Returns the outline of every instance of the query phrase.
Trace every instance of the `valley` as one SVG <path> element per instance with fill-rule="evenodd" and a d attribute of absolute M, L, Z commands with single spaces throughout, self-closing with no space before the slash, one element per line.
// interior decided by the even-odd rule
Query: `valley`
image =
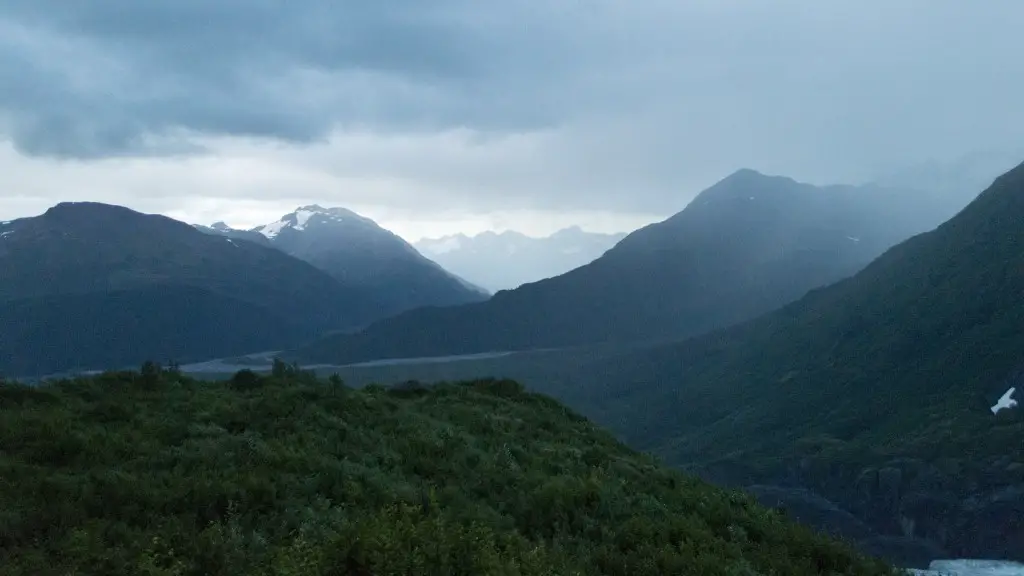
<path fill-rule="evenodd" d="M 126 327 L 137 325 L 131 348 L 107 339 L 103 355 L 89 357 L 83 344 L 67 344 L 79 357 L 44 376 L 23 371 L 38 390 L 135 375 L 114 372 L 160 356 L 137 346 L 151 338 L 170 362 L 163 378 L 230 387 L 288 377 L 322 386 L 368 391 L 445 389 L 451 383 L 504 379 L 560 402 L 634 447 L 702 481 L 745 493 L 761 506 L 900 566 L 927 569 L 936 560 L 977 557 L 1024 561 L 1021 434 L 1019 357 L 1013 344 L 1018 277 L 998 259 L 1012 260 L 1024 213 L 1024 167 L 1004 175 L 952 219 L 931 231 L 927 217 L 914 221 L 895 211 L 896 200 L 871 209 L 853 194 L 881 194 L 872 188 L 818 188 L 745 170 L 728 177 L 670 219 L 627 236 L 592 263 L 558 277 L 486 297 L 429 261 L 370 221 L 346 211 L 309 206 L 286 216 L 274 225 L 241 232 L 222 225 L 204 229 L 104 205 L 59 206 L 38 219 L 14 221 L 0 253 L 18 266 L 39 266 L 39 260 L 16 259 L 33 245 L 74 231 L 74 242 L 103 242 L 104 228 L 77 223 L 78 213 L 118 223 L 135 247 L 124 253 L 124 240 L 91 257 L 108 267 L 76 272 L 69 262 L 45 306 L 54 314 L 79 314 L 90 297 L 112 300 L 81 319 L 124 339 Z M 213 253 L 237 270 L 237 256 L 294 268 L 321 283 L 320 298 L 341 288 L 363 300 L 338 299 L 359 312 L 342 322 L 323 318 L 296 336 L 267 324 L 266 312 L 240 312 L 235 319 L 217 319 L 227 304 L 211 305 L 207 324 L 195 325 L 198 299 L 186 297 L 175 314 L 158 315 L 182 288 L 268 309 L 303 303 L 308 318 L 322 312 L 323 305 L 287 292 L 311 287 L 308 279 L 284 288 L 267 283 L 269 300 L 245 296 L 215 268 L 169 267 L 167 258 L 207 263 Z M 361 276 L 331 268 L 347 256 L 329 248 L 352 233 L 348 220 L 408 259 L 408 273 L 424 269 L 471 300 L 396 311 L 397 300 L 383 305 L 373 282 L 400 283 L 358 247 Z M 290 344 L 254 354 L 251 342 L 184 354 L 169 346 L 184 328 L 211 332 L 181 332 L 182 344 L 224 340 L 216 334 L 267 334 L 282 338 L 260 342 Z M 131 324 L 131 311 L 112 286 L 138 300 L 148 322 Z M 774 212 L 749 211 L 750 193 L 782 203 Z M 77 278 L 92 278 L 95 287 L 62 292 L 60 282 L 83 286 Z M 17 320 L 21 301 L 12 298 L 2 311 Z M 903 224 L 902 232 L 885 231 L 881 215 Z M 739 240 L 721 234 L 729 225 L 749 235 Z M 39 315 L 29 307 L 20 322 L 30 327 Z M 275 238 L 293 234 L 292 247 L 275 246 Z M 162 230 L 163 242 L 146 249 L 154 230 Z M 900 368 L 907 358 L 916 358 L 912 373 Z M 319 222 L 328 228 L 306 239 Z M 922 302 L 939 308 L 924 315 Z"/>
<path fill-rule="evenodd" d="M 1024 576 L 1024 81 L 1022 0 L 863 2 L 469 2 L 91 0 L 87 2 L 0 2 L 0 576 Z"/>

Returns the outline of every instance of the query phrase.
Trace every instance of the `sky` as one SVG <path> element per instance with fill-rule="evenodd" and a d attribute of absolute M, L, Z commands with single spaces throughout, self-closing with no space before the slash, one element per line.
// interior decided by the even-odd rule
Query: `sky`
<path fill-rule="evenodd" d="M 513 229 L 536 235 L 574 224 L 596 231 L 626 231 L 677 212 L 699 191 L 742 167 L 816 183 L 857 183 L 897 167 L 1020 145 L 1024 128 L 1023 2 L 1019 0 L 632 0 L 430 0 L 87 0 L 0 0 L 0 220 L 38 214 L 59 201 L 99 200 L 206 225 L 220 219 L 240 228 L 269 222 L 301 205 L 345 206 L 370 217 L 410 240 L 450 233 Z"/>

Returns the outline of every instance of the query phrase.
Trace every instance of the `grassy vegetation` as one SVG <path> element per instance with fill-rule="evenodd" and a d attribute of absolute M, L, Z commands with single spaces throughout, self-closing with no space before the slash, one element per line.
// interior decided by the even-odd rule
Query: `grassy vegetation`
<path fill-rule="evenodd" d="M 487 380 L 422 387 L 352 389 L 279 364 L 267 377 L 244 371 L 225 382 L 203 382 L 149 364 L 141 370 L 59 381 L 37 388 L 11 383 L 0 384 L 0 571 L 9 575 L 90 574 L 116 575 L 269 574 L 661 575 L 666 574 L 722 575 L 885 574 L 890 570 L 839 543 L 809 532 L 742 495 L 709 487 L 628 449 L 589 422 L 547 397 L 527 393 L 513 380 Z"/>

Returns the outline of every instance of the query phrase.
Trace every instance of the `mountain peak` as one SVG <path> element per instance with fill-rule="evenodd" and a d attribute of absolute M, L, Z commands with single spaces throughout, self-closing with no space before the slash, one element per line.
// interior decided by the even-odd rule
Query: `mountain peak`
<path fill-rule="evenodd" d="M 139 214 L 139 213 L 126 207 L 98 202 L 78 202 L 67 201 L 60 202 L 46 210 L 43 216 L 50 217 L 63 217 L 75 215 L 120 215 Z"/>
<path fill-rule="evenodd" d="M 258 232 L 270 239 L 275 238 L 283 230 L 288 229 L 296 231 L 304 231 L 309 226 L 315 224 L 330 223 L 347 225 L 354 224 L 363 227 L 371 226 L 375 228 L 379 226 L 373 220 L 358 214 L 348 209 L 340 207 L 325 208 L 317 203 L 299 207 L 293 212 L 283 216 L 276 222 L 257 227 L 252 230 Z"/>
<path fill-rule="evenodd" d="M 380 315 L 385 316 L 422 306 L 444 306 L 480 301 L 488 294 L 445 270 L 419 252 L 404 239 L 370 219 L 346 208 L 338 207 L 327 208 L 319 204 L 309 204 L 298 207 L 275 222 L 254 228 L 251 233 L 259 234 L 272 246 L 290 255 L 310 263 L 344 283 L 370 287 L 378 297 Z"/>
<path fill-rule="evenodd" d="M 65 201 L 52 206 L 37 218 L 31 219 L 38 224 L 65 230 L 86 230 L 101 231 L 105 228 L 126 229 L 137 230 L 141 227 L 147 227 L 152 230 L 177 231 L 184 229 L 194 229 L 189 225 L 159 214 L 147 214 L 122 206 L 98 202 L 73 202 Z"/>
<path fill-rule="evenodd" d="M 722 200 L 742 200 L 746 201 L 755 200 L 761 194 L 771 197 L 789 194 L 798 189 L 811 190 L 812 186 L 798 182 L 786 176 L 767 175 L 756 170 L 748 168 L 742 168 L 719 181 L 696 196 L 690 204 L 695 207 L 700 206 Z M 684 210 L 673 217 L 678 217 L 688 211 Z"/>
<path fill-rule="evenodd" d="M 297 208 L 293 214 L 303 214 L 308 213 L 316 215 L 318 214 L 339 217 L 353 217 L 365 220 L 370 220 L 351 210 L 343 207 L 334 207 L 326 208 L 318 204 L 312 204 Z"/>
<path fill-rule="evenodd" d="M 741 168 L 723 179 L 709 189 L 709 191 L 724 188 L 728 188 L 743 187 L 768 183 L 796 185 L 796 181 L 786 176 L 771 175 L 749 168 Z"/>
<path fill-rule="evenodd" d="M 740 168 L 722 180 L 722 181 L 741 179 L 758 179 L 767 177 L 766 175 L 752 168 Z"/>

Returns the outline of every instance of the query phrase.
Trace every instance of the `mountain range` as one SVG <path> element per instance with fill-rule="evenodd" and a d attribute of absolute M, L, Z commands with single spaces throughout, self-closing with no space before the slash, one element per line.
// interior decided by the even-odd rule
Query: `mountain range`
<path fill-rule="evenodd" d="M 873 186 L 816 186 L 742 169 L 698 195 L 687 207 L 673 217 L 631 233 L 595 261 L 558 276 L 497 293 L 489 301 L 448 308 L 418 309 L 376 322 L 358 333 L 336 335 L 293 352 L 292 357 L 302 361 L 344 363 L 384 358 L 417 357 L 573 346 L 593 344 L 661 341 L 686 337 L 747 320 L 799 298 L 808 291 L 853 274 L 892 245 L 941 223 L 929 208 L 927 195 Z"/>
<path fill-rule="evenodd" d="M 117 367 L 147 359 L 183 361 L 290 346 L 335 329 L 354 329 L 379 316 L 379 305 L 370 291 L 339 283 L 318 268 L 267 246 L 204 234 L 183 223 L 161 216 L 143 214 L 117 206 L 86 202 L 57 204 L 41 215 L 0 224 L 0 364 L 0 372 L 15 375 L 35 375 L 73 369 Z"/>
<path fill-rule="evenodd" d="M 675 344 L 629 352 L 567 371 L 571 384 L 558 395 L 620 434 L 630 445 L 653 452 L 671 464 L 682 465 L 719 483 L 758 490 L 770 501 L 794 497 L 794 490 L 811 489 L 883 533 L 926 540 L 951 557 L 1024 559 L 1024 416 L 1019 404 L 1024 381 L 1024 171 L 1024 164 L 1000 177 L 962 211 L 936 229 L 901 242 L 852 277 L 813 291 L 794 303 L 749 322 Z M 783 487 L 764 491 L 765 484 Z"/>
<path fill-rule="evenodd" d="M 1024 351 L 1024 169 L 1023 164 L 1000 177 L 979 195 L 954 186 L 966 206 L 943 224 L 950 198 L 934 203 L 926 192 L 879 186 L 815 186 L 747 170 L 738 171 L 701 193 L 678 214 L 628 235 L 594 261 L 552 278 L 487 295 L 385 230 L 347 210 L 305 206 L 269 225 L 241 232 L 223 224 L 204 228 L 101 203 L 60 203 L 39 216 L 0 223 L 0 372 L 16 375 L 123 366 L 147 360 L 181 361 L 291 347 L 284 359 L 313 363 L 576 346 L 604 350 L 597 358 L 559 366 L 532 386 L 558 397 L 639 448 L 718 484 L 745 488 L 767 504 L 834 531 L 889 557 L 992 557 L 1024 560 Z M 255 376 L 240 375 L 237 386 L 262 382 Z"/>
<path fill-rule="evenodd" d="M 524 284 L 556 276 L 589 263 L 602 255 L 624 237 L 626 233 L 610 234 L 587 232 L 574 225 L 542 238 L 533 237 L 514 231 L 495 232 L 490 231 L 471 236 L 459 234 L 435 238 L 425 238 L 413 244 L 417 250 L 449 270 L 493 292 L 515 288 Z"/>
<path fill-rule="evenodd" d="M 220 222 L 210 227 L 197 227 L 202 231 L 239 239 L 254 239 L 312 264 L 346 285 L 358 286 L 371 292 L 381 305 L 380 316 L 386 316 L 422 306 L 445 306 L 484 300 L 489 296 L 488 292 L 448 272 L 438 264 L 422 255 L 409 243 L 371 220 L 344 208 L 324 208 L 317 205 L 303 206 L 272 223 L 244 231 L 232 229 Z"/>

